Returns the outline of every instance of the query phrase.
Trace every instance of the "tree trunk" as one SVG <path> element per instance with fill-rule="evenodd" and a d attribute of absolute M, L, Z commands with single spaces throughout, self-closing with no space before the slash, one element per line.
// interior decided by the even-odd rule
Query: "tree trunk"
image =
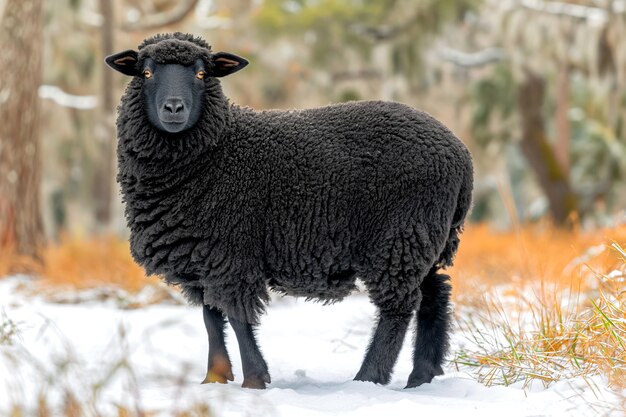
<path fill-rule="evenodd" d="M 564 172 L 569 172 L 570 168 L 570 150 L 571 124 L 569 119 L 570 99 L 571 94 L 570 87 L 570 70 L 567 64 L 562 64 L 562 68 L 559 71 L 556 82 L 556 93 L 555 120 L 556 128 L 555 130 L 557 138 L 556 143 L 556 156 Z"/>
<path fill-rule="evenodd" d="M 570 185 L 568 172 L 564 170 L 546 136 L 543 117 L 541 112 L 545 94 L 545 80 L 539 76 L 527 71 L 526 78 L 520 85 L 518 92 L 518 102 L 522 124 L 522 138 L 520 144 L 523 153 L 537 177 L 538 181 L 548 200 L 551 217 L 555 223 L 560 226 L 567 225 L 568 217 L 577 211 L 577 198 Z"/>
<path fill-rule="evenodd" d="M 39 116 L 38 89 L 42 80 L 42 0 L 6 0 L 2 19 L 0 23 L 0 196 L 0 244 L 14 245 L 19 254 L 29 256 L 38 259 L 44 239 L 43 224 L 40 211 L 40 189 L 41 165 L 39 155 L 38 134 Z"/>
<path fill-rule="evenodd" d="M 96 229 L 101 232 L 108 231 L 111 225 L 113 214 L 114 181 L 115 131 L 114 127 L 115 109 L 116 105 L 113 96 L 113 71 L 104 68 L 101 82 L 102 92 L 101 110 L 99 123 L 100 127 L 97 131 L 97 138 L 99 145 L 99 159 L 94 178 L 93 195 L 95 210 Z M 194 9 L 199 0 L 185 0 L 178 3 L 168 12 L 145 16 L 139 22 L 122 24 L 122 30 L 129 31 L 155 30 L 162 26 L 176 23 L 186 18 Z M 109 0 L 99 0 L 100 13 L 103 17 L 103 23 L 101 31 L 101 42 L 103 58 L 114 53 L 114 34 L 115 18 L 113 10 L 114 1 Z"/>
<path fill-rule="evenodd" d="M 115 131 L 113 127 L 115 106 L 113 96 L 113 72 L 107 68 L 103 68 L 102 77 L 102 94 L 101 109 L 99 121 L 100 127 L 96 133 L 99 146 L 99 156 L 94 177 L 93 196 L 95 207 L 95 214 L 96 226 L 99 231 L 105 230 L 110 226 L 112 218 L 114 178 Z M 111 0 L 100 0 L 100 11 L 103 17 L 103 23 L 101 31 L 101 43 L 103 58 L 114 53 L 113 46 L 113 15 L 112 4 Z"/>

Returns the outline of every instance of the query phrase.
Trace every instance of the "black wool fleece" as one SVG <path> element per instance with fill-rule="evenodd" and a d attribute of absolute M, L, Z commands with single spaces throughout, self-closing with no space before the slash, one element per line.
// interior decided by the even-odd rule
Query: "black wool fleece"
<path fill-rule="evenodd" d="M 427 114 L 398 103 L 374 101 L 349 103 L 298 111 L 257 111 L 231 104 L 223 94 L 219 81 L 211 76 L 205 78 L 206 95 L 199 121 L 186 131 L 172 134 L 158 129 L 149 122 L 142 95 L 143 78 L 135 76 L 127 88 L 118 111 L 118 177 L 126 207 L 133 257 L 151 274 L 161 274 L 168 283 L 181 286 L 188 299 L 195 304 L 207 304 L 238 320 L 256 324 L 269 299 L 268 290 L 329 302 L 339 301 L 353 290 L 356 277 L 362 279 L 379 311 L 410 315 L 420 303 L 420 284 L 430 270 L 451 265 L 459 240 L 459 234 L 470 206 L 472 186 L 472 162 L 467 148 L 446 127 Z M 152 37 L 139 46 L 139 64 L 148 57 L 159 63 L 181 63 L 187 65 L 199 58 L 211 69 L 211 52 L 209 44 L 191 35 L 176 33 Z"/>

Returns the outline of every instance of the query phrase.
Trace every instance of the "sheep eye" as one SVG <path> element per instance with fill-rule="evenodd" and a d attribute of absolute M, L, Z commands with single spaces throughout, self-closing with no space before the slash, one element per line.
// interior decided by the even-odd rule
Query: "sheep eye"
<path fill-rule="evenodd" d="M 204 79 L 205 75 L 206 75 L 205 71 L 201 70 L 196 73 L 196 78 L 200 80 Z"/>
<path fill-rule="evenodd" d="M 152 77 L 152 73 L 149 69 L 145 69 L 143 73 L 146 79 L 150 79 Z"/>

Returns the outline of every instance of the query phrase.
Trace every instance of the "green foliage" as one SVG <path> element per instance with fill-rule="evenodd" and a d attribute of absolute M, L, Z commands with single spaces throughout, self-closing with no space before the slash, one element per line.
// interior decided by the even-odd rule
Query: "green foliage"
<path fill-rule="evenodd" d="M 273 35 L 282 34 L 286 32 L 297 33 L 312 29 L 324 29 L 327 24 L 340 25 L 359 19 L 367 19 L 380 12 L 381 7 L 390 1 L 371 1 L 347 0 L 343 1 L 329 0 L 308 1 L 304 0 L 265 0 L 256 18 L 257 22 L 264 31 Z"/>
<path fill-rule="evenodd" d="M 389 0 L 381 1 L 363 0 L 320 0 L 316 1 L 294 0 L 267 0 L 262 5 L 256 17 L 255 22 L 261 33 L 268 39 L 273 39 L 285 35 L 292 37 L 304 36 L 305 45 L 310 46 L 310 54 L 313 62 L 325 64 L 336 62 L 341 62 L 337 58 L 343 56 L 344 45 L 351 45 L 351 48 L 363 55 L 368 55 L 369 41 L 358 33 L 353 25 L 357 22 L 366 25 L 374 25 L 386 4 L 395 2 Z"/>
<path fill-rule="evenodd" d="M 357 89 L 346 89 L 341 92 L 337 99 L 338 102 L 342 102 L 357 101 L 361 99 L 361 96 Z"/>
<path fill-rule="evenodd" d="M 390 45 L 390 58 L 394 73 L 403 75 L 414 82 L 421 75 L 423 66 L 422 54 L 428 41 L 449 23 L 461 20 L 468 11 L 476 9 L 483 0 L 277 0 L 265 0 L 256 17 L 256 22 L 261 32 L 271 39 L 281 36 L 304 36 L 304 40 L 311 48 L 311 55 L 313 62 L 325 65 L 345 65 L 345 61 L 337 58 L 343 56 L 346 50 L 356 51 L 364 60 L 369 60 L 374 47 L 383 43 Z"/>
<path fill-rule="evenodd" d="M 471 91 L 469 99 L 472 110 L 471 126 L 473 137 L 480 146 L 486 146 L 494 141 L 501 142 L 507 142 L 511 140 L 513 129 L 513 118 L 516 113 L 517 92 L 514 78 L 510 68 L 503 62 L 494 67 L 492 74 L 476 82 Z"/>
<path fill-rule="evenodd" d="M 581 214 L 593 211 L 594 199 L 604 195 L 611 210 L 617 207 L 610 207 L 613 202 L 619 203 L 616 193 L 619 185 L 626 179 L 626 142 L 621 126 L 624 122 L 624 114 L 619 114 L 611 124 L 611 91 L 598 86 L 597 81 L 576 74 L 571 79 L 571 93 L 569 115 L 571 125 L 570 162 L 569 180 L 581 201 Z M 508 144 L 515 146 L 519 128 L 517 98 L 519 81 L 513 76 L 513 69 L 509 62 L 504 61 L 497 65 L 483 78 L 474 83 L 468 101 L 472 110 L 471 125 L 472 135 L 478 145 L 484 148 L 495 144 L 502 147 Z M 546 76 L 551 85 L 543 110 L 548 142 L 555 138 L 555 107 L 556 93 L 552 77 Z M 548 169 L 554 180 L 563 174 L 558 166 L 551 149 L 541 149 Z"/>
<path fill-rule="evenodd" d="M 329 24 L 340 26 L 358 24 L 366 27 L 381 23 L 391 15 L 396 7 L 407 2 L 399 0 L 265 0 L 257 16 L 256 22 L 266 31 L 278 35 L 288 32 L 293 33 L 301 33 L 313 29 L 324 29 Z M 432 1 L 414 1 L 409 4 L 423 5 L 425 3 L 432 3 Z M 351 28 L 344 26 L 347 30 Z"/>
<path fill-rule="evenodd" d="M 74 10 L 79 10 L 82 5 L 82 0 L 69 0 L 70 7 Z"/>
<path fill-rule="evenodd" d="M 606 201 L 609 206 L 613 203 L 620 191 L 617 186 L 624 183 L 626 176 L 626 138 L 620 126 L 624 123 L 624 113 L 616 112 L 612 104 L 611 95 L 615 93 L 609 88 L 604 88 L 589 80 L 577 76 L 572 82 L 572 100 L 570 114 L 572 132 L 571 141 L 571 179 L 585 200 L 584 202 L 590 209 L 594 199 L 600 196 L 608 197 Z"/>
<path fill-rule="evenodd" d="M 266 103 L 271 106 L 280 103 L 286 99 L 288 95 L 288 91 L 286 86 L 279 80 L 275 81 L 268 81 L 262 86 L 262 90 L 263 98 Z"/>

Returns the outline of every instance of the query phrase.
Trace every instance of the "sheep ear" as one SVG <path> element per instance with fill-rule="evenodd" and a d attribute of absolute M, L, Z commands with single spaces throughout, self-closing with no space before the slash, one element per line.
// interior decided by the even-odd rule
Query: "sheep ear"
<path fill-rule="evenodd" d="M 212 69 L 212 76 L 217 77 L 223 77 L 227 75 L 231 74 L 240 70 L 247 66 L 249 62 L 245 59 L 236 55 L 224 52 L 219 52 L 212 55 L 212 63 L 215 65 Z"/>
<path fill-rule="evenodd" d="M 113 69 L 126 75 L 133 76 L 139 75 L 139 71 L 136 66 L 138 59 L 138 53 L 133 50 L 127 50 L 122 52 L 108 56 L 105 59 L 106 64 Z"/>

